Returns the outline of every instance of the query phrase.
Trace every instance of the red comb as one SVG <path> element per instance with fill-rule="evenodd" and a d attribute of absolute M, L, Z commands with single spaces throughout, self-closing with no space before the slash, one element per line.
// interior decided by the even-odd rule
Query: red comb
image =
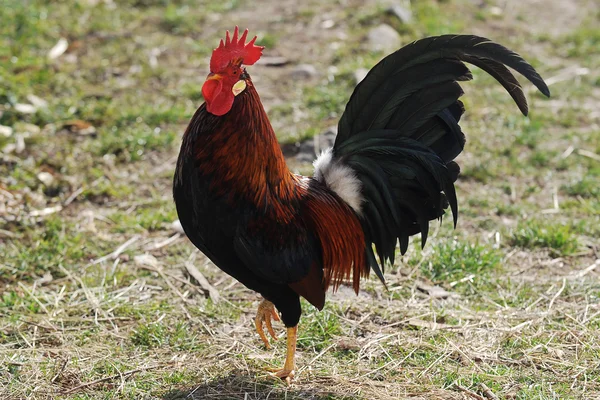
<path fill-rule="evenodd" d="M 213 51 L 210 63 L 210 68 L 211 72 L 216 73 L 221 71 L 226 68 L 231 61 L 236 59 L 241 58 L 244 65 L 253 65 L 262 55 L 263 46 L 257 46 L 254 44 L 257 38 L 256 35 L 251 41 L 246 44 L 245 41 L 249 30 L 246 29 L 238 41 L 239 28 L 236 26 L 234 30 L 233 37 L 230 39 L 229 31 L 226 32 L 225 44 L 221 38 L 220 45 Z"/>

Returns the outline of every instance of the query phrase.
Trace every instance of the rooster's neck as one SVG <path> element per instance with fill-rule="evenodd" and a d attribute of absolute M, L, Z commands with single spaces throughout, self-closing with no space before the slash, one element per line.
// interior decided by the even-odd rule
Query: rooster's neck
<path fill-rule="evenodd" d="M 217 117 L 207 112 L 204 106 L 200 108 L 192 120 L 184 137 L 184 145 L 187 140 L 193 152 L 201 175 L 211 180 L 211 192 L 233 202 L 238 201 L 241 196 L 257 207 L 262 208 L 275 202 L 291 200 L 294 195 L 297 180 L 288 168 L 272 127 L 252 82 L 248 82 L 246 90 L 236 97 L 231 110 L 227 114 Z"/>

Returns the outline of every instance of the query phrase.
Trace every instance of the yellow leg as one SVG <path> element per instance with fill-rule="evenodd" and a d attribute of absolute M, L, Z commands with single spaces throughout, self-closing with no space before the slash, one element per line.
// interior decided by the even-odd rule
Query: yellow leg
<path fill-rule="evenodd" d="M 294 377 L 295 363 L 295 358 L 297 335 L 297 326 L 294 327 L 287 328 L 287 348 L 286 359 L 284 364 L 283 369 L 274 371 L 273 375 L 281 379 L 285 379 L 289 385 Z"/>
<path fill-rule="evenodd" d="M 263 301 L 259 304 L 257 312 L 255 319 L 255 325 L 257 332 L 264 343 L 267 349 L 270 349 L 270 344 L 268 339 L 264 332 L 263 327 L 263 323 L 265 324 L 269 333 L 275 341 L 278 339 L 273 329 L 271 319 L 272 318 L 277 321 L 280 321 L 280 318 L 273 304 L 264 298 Z"/>

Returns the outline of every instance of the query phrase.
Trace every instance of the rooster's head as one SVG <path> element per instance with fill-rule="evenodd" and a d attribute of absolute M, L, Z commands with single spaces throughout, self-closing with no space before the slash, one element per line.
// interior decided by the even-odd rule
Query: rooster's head
<path fill-rule="evenodd" d="M 207 111 L 215 115 L 220 116 L 226 114 L 231 108 L 235 97 L 244 91 L 247 85 L 249 78 L 243 65 L 252 65 L 260 58 L 264 47 L 255 45 L 256 36 L 246 44 L 246 40 L 248 33 L 246 29 L 238 39 L 239 30 L 236 25 L 232 38 L 227 30 L 225 42 L 222 39 L 219 46 L 213 51 L 210 63 L 210 72 L 202 88 L 202 93 L 205 99 Z"/>

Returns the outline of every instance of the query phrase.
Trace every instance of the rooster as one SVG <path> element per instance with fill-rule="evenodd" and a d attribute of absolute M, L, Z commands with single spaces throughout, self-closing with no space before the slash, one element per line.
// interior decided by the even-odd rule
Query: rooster
<path fill-rule="evenodd" d="M 389 55 L 376 65 L 355 89 L 340 120 L 335 145 L 317 158 L 313 177 L 297 176 L 289 170 L 257 91 L 245 67 L 252 65 L 261 58 L 263 47 L 255 45 L 256 37 L 247 42 L 248 29 L 240 35 L 237 26 L 231 37 L 229 31 L 212 54 L 209 74 L 201 89 L 205 102 L 198 108 L 184 134 L 174 176 L 174 200 L 183 229 L 192 243 L 223 271 L 263 297 L 254 320 L 256 331 L 268 349 L 270 344 L 263 328 L 276 340 L 271 321 L 282 321 L 287 330 L 287 351 L 285 364 L 273 374 L 289 382 L 294 377 L 297 328 L 301 314 L 300 296 L 320 310 L 324 307 L 326 291 L 348 282 L 358 294 L 361 281 L 373 271 L 384 284 L 384 264 L 393 263 L 397 244 L 402 254 L 406 252 L 410 236 L 420 233 L 421 244 L 426 245 L 430 220 L 440 219 L 449 206 L 456 227 L 458 209 L 454 184 L 459 174 L 459 166 L 453 161 L 463 150 L 465 137 L 458 123 L 465 108 L 459 98 L 463 92 L 458 82 L 472 80 L 472 75 L 464 62 L 475 65 L 493 76 L 508 92 L 524 115 L 529 111 L 522 88 L 507 66 L 522 74 L 548 97 L 550 91 L 536 70 L 517 54 L 485 38 L 468 35 L 445 35 L 418 40 Z"/>

